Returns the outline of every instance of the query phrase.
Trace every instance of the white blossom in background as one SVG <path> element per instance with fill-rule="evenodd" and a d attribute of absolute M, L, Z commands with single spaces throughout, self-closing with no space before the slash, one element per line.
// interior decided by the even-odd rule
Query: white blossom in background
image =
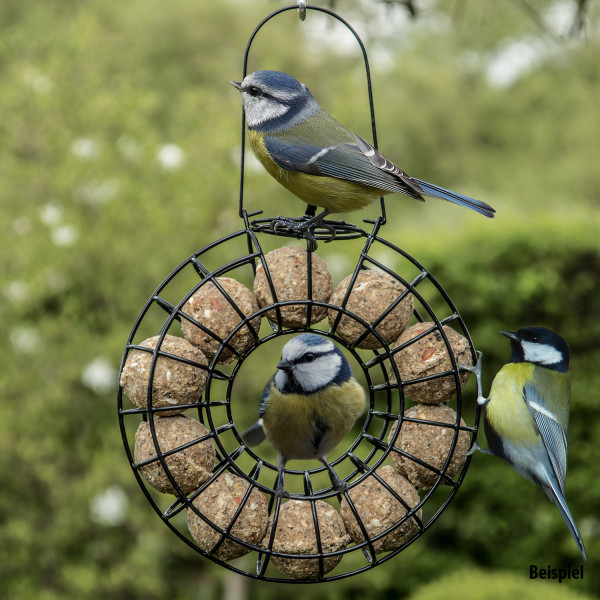
<path fill-rule="evenodd" d="M 525 36 L 517 40 L 514 40 L 506 44 L 492 56 L 487 65 L 486 74 L 487 81 L 491 86 L 501 88 L 508 88 L 524 76 L 530 73 L 540 66 L 546 60 L 549 50 L 548 44 L 540 38 L 531 36 Z"/>
<path fill-rule="evenodd" d="M 79 237 L 79 233 L 76 227 L 69 225 L 61 225 L 52 229 L 50 234 L 52 242 L 57 246 L 66 247 L 73 245 Z"/>
<path fill-rule="evenodd" d="M 38 330 L 28 325 L 19 325 L 11 329 L 9 333 L 9 339 L 15 351 L 21 354 L 34 354 L 39 348 L 42 341 L 41 335 L 39 334 Z"/>
<path fill-rule="evenodd" d="M 33 67 L 27 67 L 23 74 L 23 80 L 35 93 L 42 94 L 46 94 L 50 92 L 52 88 L 52 81 L 47 76 L 43 74 L 37 69 Z"/>
<path fill-rule="evenodd" d="M 156 157 L 160 167 L 167 171 L 173 172 L 179 170 L 184 164 L 186 157 L 184 150 L 180 147 L 174 144 L 163 144 L 158 148 Z"/>
<path fill-rule="evenodd" d="M 574 22 L 577 9 L 576 3 L 571 0 L 557 0 L 548 7 L 543 16 L 543 20 L 549 29 L 556 32 L 560 35 L 567 35 Z"/>
<path fill-rule="evenodd" d="M 99 145 L 94 140 L 87 138 L 76 138 L 71 145 L 71 151 L 76 157 L 82 160 L 94 160 L 99 154 Z"/>
<path fill-rule="evenodd" d="M 50 227 L 54 227 L 62 223 L 63 217 L 63 211 L 61 207 L 55 203 L 46 203 L 40 210 L 40 218 L 44 224 Z"/>
<path fill-rule="evenodd" d="M 118 374 L 117 371 L 106 357 L 99 356 L 83 367 L 81 378 L 83 385 L 90 389 L 98 395 L 102 395 L 116 390 Z"/>
<path fill-rule="evenodd" d="M 119 194 L 121 187 L 120 181 L 114 179 L 108 179 L 104 181 L 94 181 L 77 187 L 74 192 L 74 199 L 79 202 L 93 206 L 100 206 L 106 204 L 115 198 Z"/>
<path fill-rule="evenodd" d="M 7 285 L 4 290 L 4 294 L 6 298 L 15 302 L 18 302 L 26 299 L 30 291 L 30 287 L 28 282 L 21 280 L 15 280 Z"/>
<path fill-rule="evenodd" d="M 129 508 L 129 502 L 126 494 L 123 488 L 117 485 L 111 485 L 103 491 L 98 493 L 91 499 L 89 507 L 91 519 L 98 524 L 108 526 L 117 526 L 122 524 L 126 521 Z"/>

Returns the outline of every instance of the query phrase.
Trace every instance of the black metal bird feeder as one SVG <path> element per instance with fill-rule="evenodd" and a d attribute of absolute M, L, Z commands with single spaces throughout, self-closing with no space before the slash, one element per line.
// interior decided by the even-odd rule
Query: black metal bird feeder
<path fill-rule="evenodd" d="M 306 241 L 306 298 L 280 300 L 262 248 L 278 239 L 301 238 L 296 229 L 272 228 L 273 218 L 256 218 L 261 211 L 250 213 L 243 207 L 245 124 L 242 119 L 242 154 L 239 211 L 243 227 L 201 248 L 168 275 L 145 304 L 133 326 L 122 358 L 121 373 L 133 351 L 148 355 L 144 406 L 129 408 L 122 386 L 118 392 L 118 417 L 126 455 L 145 497 L 165 524 L 189 546 L 207 558 L 235 572 L 258 579 L 293 583 L 330 581 L 357 574 L 389 561 L 422 536 L 444 511 L 459 490 L 472 457 L 459 448 L 459 437 L 468 437 L 467 449 L 475 443 L 480 414 L 477 406 L 473 425 L 463 424 L 462 370 L 447 332 L 451 328 L 466 339 L 466 352 L 474 365 L 476 354 L 465 323 L 447 293 L 425 267 L 379 233 L 386 220 L 383 197 L 380 216 L 359 226 L 341 221 L 324 221 Z M 274 461 L 247 447 L 239 434 L 245 428 L 236 422 L 246 390 L 239 380 L 243 365 L 272 345 L 278 349 L 291 335 L 309 331 L 333 339 L 355 363 L 355 376 L 364 384 L 368 403 L 366 414 L 352 430 L 352 439 L 330 463 L 350 487 L 341 498 L 329 484 L 324 466 L 296 469 L 286 468 L 286 490 L 289 483 L 292 499 L 307 503 L 315 545 L 302 553 L 278 549 L 275 533 L 286 501 L 274 496 L 278 470 Z M 180 441 L 168 449 L 162 447 L 156 425 L 170 408 L 158 405 L 155 395 L 159 357 L 201 370 L 206 381 L 205 390 L 192 400 L 176 407 L 206 426 L 206 434 L 190 441 Z M 342 302 L 318 301 L 313 296 L 313 251 L 317 240 L 334 241 L 326 248 L 361 244 Z M 358 276 L 367 269 L 380 272 L 402 285 L 407 291 L 370 323 L 347 307 Z M 400 371 L 394 356 L 433 333 L 446 351 L 450 366 L 442 371 L 407 380 Z M 372 536 L 353 492 L 369 479 L 403 507 L 403 517 Z M 442 380 L 451 381 L 455 416 L 450 420 L 433 420 L 409 413 L 412 384 Z M 193 503 L 225 473 L 242 479 L 245 485 L 225 526 L 215 523 Z M 209 284 L 219 291 L 224 304 L 234 310 L 237 321 L 224 336 L 188 314 L 186 307 L 191 298 Z M 216 459 L 209 478 L 193 491 L 185 490 L 169 459 L 208 440 L 214 446 Z M 359 536 L 342 547 L 328 551 L 317 508 L 323 500 L 338 511 L 340 501 L 345 501 L 358 525 Z M 410 503 L 377 471 L 396 454 L 430 474 L 431 484 L 419 487 L 418 503 Z M 435 465 L 397 444 L 402 432 L 413 423 L 444 432 L 449 441 L 441 461 Z M 198 328 L 215 343 L 215 353 L 204 364 L 165 350 L 166 335 L 181 336 L 181 324 L 187 322 Z M 225 276 L 251 285 L 258 266 L 262 264 L 273 301 L 249 313 L 241 309 L 235 297 L 222 283 Z M 385 341 L 378 326 L 408 294 L 413 297 L 412 323 L 424 325 L 416 337 L 402 344 Z M 235 526 L 256 489 L 264 498 L 272 526 L 262 541 L 251 542 L 236 536 Z M 368 56 L 358 35 L 347 22 L 330 10 L 301 3 L 274 11 L 257 26 L 248 42 L 244 58 L 244 77 L 251 44 L 264 23 L 286 11 L 299 9 L 301 18 L 309 10 L 322 12 L 344 24 L 352 33 L 362 49 L 366 71 L 374 145 L 377 145 Z M 183 515 L 191 512 L 216 534 L 218 541 L 211 547 L 201 547 L 189 532 Z M 154 456 L 136 461 L 134 431 L 142 423 L 147 423 Z M 152 464 L 163 473 L 171 489 L 170 495 L 155 493 L 143 475 L 143 468 Z M 391 551 L 379 552 L 377 543 L 409 523 L 414 525 L 412 533 Z M 316 567 L 308 575 L 286 576 L 275 566 L 284 561 L 312 561 Z M 291 306 L 306 307 L 305 324 L 291 327 L 283 323 L 282 310 Z M 363 334 L 350 341 L 339 334 L 340 322 L 346 316 L 363 326 Z M 231 562 L 218 553 L 225 543 L 236 544 L 245 556 Z M 250 331 L 250 339 L 242 351 L 232 342 L 241 330 Z M 324 307 L 333 317 L 311 325 L 312 312 Z M 368 335 L 378 341 L 376 350 L 358 348 Z M 451 473 L 450 468 L 456 453 L 461 455 L 460 469 Z M 142 345 L 141 339 L 156 335 L 154 346 Z M 341 561 L 330 573 L 327 564 L 330 559 Z M 252 401 L 255 416 L 260 396 Z M 258 319 L 263 325 L 258 329 L 251 325 Z M 226 365 L 222 359 L 226 352 L 230 355 Z M 275 370 L 276 358 L 269 373 Z"/>

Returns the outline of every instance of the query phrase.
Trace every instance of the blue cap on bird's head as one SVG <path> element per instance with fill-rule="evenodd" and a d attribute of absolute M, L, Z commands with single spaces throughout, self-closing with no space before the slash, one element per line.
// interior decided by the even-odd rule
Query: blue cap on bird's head
<path fill-rule="evenodd" d="M 292 94 L 303 94 L 307 87 L 294 77 L 284 72 L 269 70 L 260 70 L 251 74 L 252 78 L 255 82 L 260 83 L 270 89 L 285 91 Z"/>
<path fill-rule="evenodd" d="M 249 128 L 265 131 L 275 131 L 288 129 L 305 121 L 318 112 L 320 108 L 316 101 L 306 86 L 292 76 L 282 72 L 269 70 L 260 70 L 249 74 L 241 81 L 230 81 L 242 94 L 243 103 Z"/>

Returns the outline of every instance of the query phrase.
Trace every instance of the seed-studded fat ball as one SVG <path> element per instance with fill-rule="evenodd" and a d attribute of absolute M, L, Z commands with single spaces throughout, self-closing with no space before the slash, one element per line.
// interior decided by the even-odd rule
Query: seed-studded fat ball
<path fill-rule="evenodd" d="M 407 346 L 394 354 L 394 360 L 397 366 L 402 382 L 408 381 L 452 370 L 452 365 L 448 349 L 438 328 Z M 454 374 L 404 386 L 404 392 L 408 398 L 419 403 L 430 404 L 439 404 L 445 402 L 457 394 L 457 389 Z M 447 326 L 442 326 L 450 344 L 457 364 L 472 365 L 473 363 L 467 338 Z M 403 345 L 436 325 L 431 322 L 417 323 L 409 328 L 395 341 L 395 347 Z M 471 373 L 467 371 L 459 373 L 460 386 L 461 390 L 467 382 Z M 394 371 L 390 368 L 390 375 L 392 382 L 396 381 Z"/>
<path fill-rule="evenodd" d="M 296 554 L 318 554 L 315 525 L 310 501 L 290 500 L 281 506 L 274 537 L 272 549 L 277 552 Z M 349 543 L 350 538 L 346 532 L 343 522 L 339 514 L 333 507 L 321 500 L 316 500 L 315 505 L 318 522 L 322 553 L 328 553 L 343 549 Z M 312 579 L 319 577 L 319 559 L 286 558 L 273 555 L 271 561 L 276 568 L 295 579 Z M 323 557 L 323 574 L 327 573 L 337 566 L 343 557 L 339 555 Z M 263 543 L 264 547 L 268 548 L 272 527 L 272 516 Z"/>
<path fill-rule="evenodd" d="M 364 270 L 359 272 L 345 307 L 349 311 L 370 324 L 374 323 L 406 290 L 402 284 L 387 273 L 371 270 Z M 393 342 L 405 329 L 411 317 L 413 310 L 413 297 L 408 293 L 375 328 L 381 337 L 388 343 Z M 353 318 L 347 315 L 342 315 L 335 333 L 348 343 L 352 343 L 365 331 L 365 327 Z M 341 306 L 352 277 L 350 274 L 336 288 L 329 303 Z M 380 348 L 382 345 L 373 334 L 369 334 L 357 344 L 359 348 L 370 349 Z M 333 309 L 328 309 L 328 319 L 331 327 L 340 311 Z"/>
<path fill-rule="evenodd" d="M 235 514 L 244 498 L 249 486 L 247 481 L 238 476 L 225 472 L 214 481 L 198 496 L 193 501 L 194 507 L 217 526 L 225 530 L 229 527 Z M 255 487 L 250 493 L 229 533 L 239 540 L 258 546 L 264 537 L 268 522 L 268 506 L 266 497 Z M 188 509 L 187 518 L 189 531 L 199 546 L 207 552 L 211 552 L 215 546 L 224 536 L 198 516 L 192 509 Z M 248 553 L 251 549 L 229 539 L 225 538 L 214 552 L 215 556 L 222 560 L 228 561 Z"/>
<path fill-rule="evenodd" d="M 166 457 L 165 461 L 170 473 L 181 489 L 186 494 L 200 487 L 211 475 L 215 459 L 215 451 L 212 438 L 194 444 Z M 160 452 L 164 453 L 203 437 L 209 433 L 205 426 L 193 418 L 179 415 L 171 417 L 154 417 L 154 424 Z M 157 456 L 149 422 L 141 421 L 135 436 L 134 458 L 137 464 Z M 140 473 L 148 483 L 160 492 L 173 494 L 177 493 L 158 460 L 139 468 Z"/>
<path fill-rule="evenodd" d="M 182 311 L 222 339 L 225 339 L 242 320 L 232 303 L 236 305 L 243 315 L 248 316 L 259 310 L 256 299 L 250 290 L 244 285 L 229 277 L 219 277 L 215 279 L 230 298 L 231 303 L 212 281 L 208 281 L 197 290 L 184 305 Z M 209 359 L 213 358 L 221 345 L 219 341 L 184 317 L 181 319 L 183 333 L 186 339 L 202 350 Z M 258 332 L 260 328 L 260 317 L 256 317 L 239 329 L 228 343 L 239 352 L 244 352 L 252 343 L 254 339 L 252 329 Z M 227 364 L 232 361 L 235 355 L 225 347 L 220 354 L 218 362 Z"/>
<path fill-rule="evenodd" d="M 458 414 L 451 408 L 445 405 L 416 405 L 405 412 L 405 417 L 448 424 L 441 426 L 403 420 L 398 437 L 394 445 L 399 449 L 425 462 L 433 467 L 441 470 L 450 454 L 455 432 L 454 426 Z M 405 476 L 412 484 L 421 489 L 430 489 L 437 480 L 438 476 L 435 472 L 392 450 L 389 455 L 392 463 L 399 473 Z M 469 434 L 464 430 L 459 430 L 455 448 L 445 474 L 452 477 L 458 473 L 465 463 L 470 443 Z M 388 444 L 392 441 L 397 426 L 396 422 L 389 433 Z M 465 426 L 464 420 L 460 419 L 460 425 Z"/>
<path fill-rule="evenodd" d="M 307 259 L 309 255 L 306 250 L 298 247 L 289 246 L 270 251 L 265 257 L 270 277 L 273 283 L 276 297 L 279 302 L 308 299 L 308 272 Z M 314 253 L 310 253 L 311 265 L 311 277 L 312 299 L 319 302 L 328 302 L 332 293 L 332 280 L 331 275 L 324 261 Z M 254 292 L 260 306 L 265 307 L 273 303 L 273 298 L 264 266 L 261 262 L 257 268 L 254 283 Z M 291 305 L 280 307 L 282 323 L 284 327 L 298 327 L 307 325 L 307 305 Z M 311 315 L 310 324 L 317 323 L 325 317 L 327 308 L 313 305 Z M 270 320 L 276 321 L 276 312 L 274 308 L 266 314 Z"/>
<path fill-rule="evenodd" d="M 372 474 L 355 487 L 350 490 L 349 494 L 369 538 L 377 536 L 398 523 L 407 513 L 405 506 L 388 491 Z M 388 465 L 377 469 L 376 474 L 382 479 L 412 508 L 416 506 L 420 500 L 419 494 L 412 484 L 404 477 L 394 471 L 393 467 Z M 418 522 L 412 517 L 384 537 L 373 542 L 373 547 L 376 554 L 395 550 L 412 537 L 418 530 Z M 355 543 L 363 542 L 365 538 L 347 500 L 343 498 L 341 504 L 341 515 L 347 530 Z M 422 514 L 420 508 L 415 515 L 420 519 Z"/>
<path fill-rule="evenodd" d="M 152 404 L 154 408 L 194 403 L 198 401 L 206 385 L 207 375 L 206 370 L 175 359 L 158 355 L 152 381 Z M 128 354 L 120 379 L 120 383 L 128 397 L 140 408 L 147 408 L 148 379 L 154 353 L 133 349 Z M 207 366 L 207 359 L 201 351 L 184 339 L 166 334 L 159 350 Z M 156 349 L 160 336 L 154 336 L 143 341 L 138 345 L 151 349 Z M 161 416 L 170 416 L 180 413 L 185 409 L 175 409 L 167 411 L 160 411 Z"/>

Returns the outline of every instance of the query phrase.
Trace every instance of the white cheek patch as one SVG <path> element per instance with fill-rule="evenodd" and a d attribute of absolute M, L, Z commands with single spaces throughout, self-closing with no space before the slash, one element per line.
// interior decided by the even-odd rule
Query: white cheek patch
<path fill-rule="evenodd" d="M 288 375 L 283 371 L 278 369 L 276 372 L 274 379 L 274 382 L 276 386 L 279 390 L 282 390 L 285 386 L 288 380 Z"/>
<path fill-rule="evenodd" d="M 305 392 L 309 393 L 326 386 L 332 382 L 338 374 L 341 364 L 341 357 L 336 354 L 330 354 L 312 361 L 314 362 L 299 364 L 294 369 L 294 374 L 296 379 Z"/>
<path fill-rule="evenodd" d="M 254 127 L 260 124 L 285 115 L 290 109 L 288 105 L 283 104 L 268 100 L 264 98 L 254 98 L 243 91 L 242 96 L 247 119 L 249 127 Z"/>
<path fill-rule="evenodd" d="M 546 365 L 549 365 L 561 362 L 563 359 L 562 353 L 552 346 L 544 344 L 540 344 L 523 341 L 521 343 L 525 360 L 529 362 Z"/>

